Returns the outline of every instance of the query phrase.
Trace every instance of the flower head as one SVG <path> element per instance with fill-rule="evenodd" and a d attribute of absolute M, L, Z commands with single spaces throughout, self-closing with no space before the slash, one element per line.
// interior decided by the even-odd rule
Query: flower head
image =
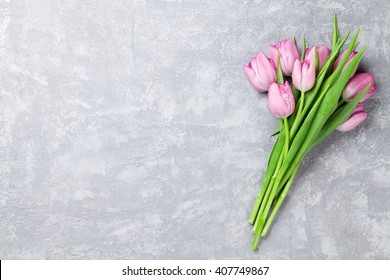
<path fill-rule="evenodd" d="M 278 52 L 280 55 L 280 63 L 283 74 L 288 76 L 292 74 L 293 68 L 295 61 L 295 60 L 300 59 L 300 55 L 297 47 L 295 43 L 292 39 L 286 39 L 276 43 L 275 45 L 270 45 L 269 47 L 269 51 L 271 55 L 271 57 L 275 65 L 277 66 L 277 62 Z"/>
<path fill-rule="evenodd" d="M 271 84 L 268 94 L 268 104 L 269 108 L 273 115 L 279 118 L 285 118 L 289 116 L 294 112 L 295 106 L 295 102 L 293 94 L 290 86 L 287 81 L 283 84 L 279 84 L 275 83 Z"/>
<path fill-rule="evenodd" d="M 274 64 L 272 60 L 264 55 L 262 52 L 259 52 L 248 64 L 243 66 L 243 69 L 247 77 L 256 90 L 260 92 L 266 92 L 269 88 L 272 83 L 276 81 L 276 69 Z"/>
<path fill-rule="evenodd" d="M 342 72 L 344 72 L 346 68 L 354 57 L 359 53 L 355 51 L 352 51 L 348 58 L 346 63 L 342 70 Z M 346 53 L 346 51 L 344 51 L 336 60 L 333 66 L 332 71 L 336 71 L 335 70 L 340 63 L 341 61 L 344 57 Z M 355 73 L 358 67 L 357 65 L 353 72 L 351 76 L 353 76 Z"/>
<path fill-rule="evenodd" d="M 292 79 L 294 86 L 298 89 L 302 91 L 307 91 L 309 90 L 313 87 L 315 83 L 316 75 L 314 63 L 312 63 L 308 60 L 301 61 L 297 60 L 296 59 L 294 66 L 292 75 Z"/>
<path fill-rule="evenodd" d="M 368 73 L 360 73 L 355 75 L 350 79 L 343 92 L 343 99 L 346 101 L 350 101 L 356 96 L 369 84 L 372 84 L 367 92 L 362 98 L 360 102 L 363 102 L 376 92 L 377 88 L 375 83 L 375 79 L 373 75 L 371 73 L 367 72 Z"/>
<path fill-rule="evenodd" d="M 320 44 L 320 45 L 310 47 L 306 48 L 305 55 L 305 59 L 309 60 L 314 66 L 315 62 L 315 53 L 314 49 L 315 49 L 318 57 L 318 68 L 320 69 L 323 65 L 327 59 L 330 55 L 331 54 L 331 50 L 324 44 Z"/>
<path fill-rule="evenodd" d="M 364 110 L 363 104 L 358 104 L 356 108 L 354 110 L 351 115 L 344 123 L 340 125 L 337 129 L 338 130 L 342 132 L 346 132 L 351 130 L 358 126 L 359 125 L 366 119 L 368 115 Z"/>

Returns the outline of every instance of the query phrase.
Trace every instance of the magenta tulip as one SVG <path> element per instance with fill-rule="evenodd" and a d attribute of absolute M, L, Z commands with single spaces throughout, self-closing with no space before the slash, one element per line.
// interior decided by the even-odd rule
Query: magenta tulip
<path fill-rule="evenodd" d="M 357 95 L 369 84 L 371 84 L 371 85 L 368 91 L 362 98 L 360 102 L 363 102 L 376 92 L 377 89 L 374 76 L 370 73 L 360 73 L 355 75 L 350 79 L 343 92 L 343 98 L 346 102 L 350 101 Z"/>
<path fill-rule="evenodd" d="M 367 117 L 368 115 L 364 110 L 363 104 L 358 104 L 356 108 L 354 110 L 349 118 L 341 125 L 336 129 L 342 132 L 346 132 L 349 131 L 353 129 L 363 122 Z"/>
<path fill-rule="evenodd" d="M 275 45 L 270 45 L 269 47 L 269 51 L 271 55 L 271 57 L 275 65 L 277 66 L 277 61 L 278 53 L 280 53 L 280 63 L 282 71 L 284 75 L 291 75 L 292 73 L 295 60 L 300 59 L 300 55 L 298 49 L 296 45 L 292 39 L 287 39 L 280 41 Z"/>
<path fill-rule="evenodd" d="M 294 66 L 292 74 L 292 79 L 294 86 L 298 89 L 302 91 L 308 91 L 314 86 L 315 82 L 316 75 L 315 68 L 314 64 L 307 60 L 302 61 L 296 60 Z"/>
<path fill-rule="evenodd" d="M 243 66 L 243 69 L 247 77 L 256 90 L 260 92 L 266 92 L 269 88 L 272 83 L 276 81 L 276 69 L 274 64 L 272 60 L 264 55 L 262 52 L 259 52 L 248 64 Z"/>
<path fill-rule="evenodd" d="M 342 72 L 345 71 L 346 68 L 354 57 L 356 56 L 358 52 L 354 51 L 353 50 L 348 58 L 346 63 L 343 69 L 342 68 Z M 346 52 L 345 50 L 336 60 L 333 66 L 333 71 L 335 71 L 335 70 L 340 63 L 344 56 L 345 56 Z M 351 76 L 353 76 L 355 73 L 358 67 L 357 65 L 353 72 Z"/>
<path fill-rule="evenodd" d="M 287 81 L 283 84 L 272 83 L 270 87 L 268 94 L 268 104 L 269 108 L 273 115 L 279 118 L 285 118 L 289 116 L 294 112 L 295 106 L 295 102 L 291 87 Z"/>
<path fill-rule="evenodd" d="M 331 54 L 331 50 L 324 44 L 322 44 L 317 46 L 316 47 L 315 45 L 318 58 L 318 65 L 319 69 L 321 68 L 330 55 Z M 309 60 L 314 66 L 315 62 L 315 56 L 314 47 L 312 46 L 313 47 L 306 48 L 305 55 L 305 59 Z"/>

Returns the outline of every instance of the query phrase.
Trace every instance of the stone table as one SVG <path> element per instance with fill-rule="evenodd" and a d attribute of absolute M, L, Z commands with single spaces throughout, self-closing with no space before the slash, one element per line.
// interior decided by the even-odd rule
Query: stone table
<path fill-rule="evenodd" d="M 323 0 L 315 1 L 186 1 L 118 1 L 0 0 L 0 259 L 388 259 L 390 255 L 390 192 L 386 179 L 390 177 L 389 120 L 390 1 L 372 1 Z M 360 127 L 349 133 L 334 133 L 306 157 L 291 191 L 267 238 L 262 241 L 258 252 L 251 249 L 252 234 L 247 219 L 259 187 L 274 140 L 269 135 L 278 125 L 278 120 L 268 112 L 265 95 L 256 93 L 244 76 L 242 66 L 257 52 L 278 40 L 295 35 L 299 40 L 305 33 L 309 45 L 323 42 L 330 46 L 333 13 L 338 13 L 341 34 L 361 26 L 360 46 L 368 46 L 360 69 L 374 72 L 379 92 L 365 103 L 369 117 Z"/>

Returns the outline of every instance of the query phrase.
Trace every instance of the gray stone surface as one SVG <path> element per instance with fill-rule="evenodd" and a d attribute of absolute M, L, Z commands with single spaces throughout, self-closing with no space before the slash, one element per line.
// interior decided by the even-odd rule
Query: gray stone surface
<path fill-rule="evenodd" d="M 390 259 L 390 194 L 387 180 L 390 176 L 389 128 L 390 1 L 272 1 L 170 1 L 118 1 L 0 0 L 0 259 L 328 259 Z M 350 28 L 361 26 L 360 45 L 369 45 L 362 66 L 376 75 L 379 92 L 365 104 L 369 115 L 365 123 L 351 133 L 336 133 L 321 144 L 305 160 L 289 196 L 268 236 L 254 253 L 250 247 L 252 234 L 246 220 L 258 189 L 274 139 L 268 137 L 279 123 L 268 111 L 265 96 L 254 92 L 240 68 L 258 51 L 280 39 L 306 34 L 309 44 L 324 42 L 330 45 L 333 12 L 338 13 L 342 35 Z"/>

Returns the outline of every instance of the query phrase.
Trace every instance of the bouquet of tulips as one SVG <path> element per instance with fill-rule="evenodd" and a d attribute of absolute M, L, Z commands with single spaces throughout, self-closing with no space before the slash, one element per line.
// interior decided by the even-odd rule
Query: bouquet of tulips
<path fill-rule="evenodd" d="M 334 16 L 332 48 L 330 49 L 323 44 L 306 48 L 306 42 L 304 37 L 301 55 L 294 38 L 281 41 L 274 45 L 269 46 L 270 58 L 261 52 L 256 55 L 243 69 L 247 77 L 256 90 L 260 92 L 268 92 L 268 105 L 271 113 L 280 119 L 280 128 L 272 134 L 278 136 L 269 158 L 267 168 L 258 194 L 249 218 L 249 223 L 253 225 L 254 237 L 252 248 L 256 249 L 260 238 L 266 235 L 282 203 L 289 191 L 301 162 L 307 153 L 316 145 L 336 129 L 343 132 L 351 130 L 364 121 L 367 116 L 362 103 L 377 91 L 372 73 L 356 73 L 359 63 L 366 48 L 356 51 L 359 29 L 355 34 L 344 52 L 341 51 L 351 33 L 340 39 L 336 16 Z"/>

